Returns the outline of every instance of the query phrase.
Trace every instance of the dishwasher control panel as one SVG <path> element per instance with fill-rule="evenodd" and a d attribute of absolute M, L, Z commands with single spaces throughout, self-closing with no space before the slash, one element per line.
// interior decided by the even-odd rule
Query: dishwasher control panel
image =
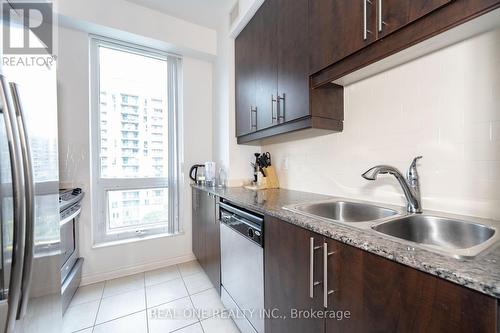
<path fill-rule="evenodd" d="M 257 215 L 254 215 L 237 207 L 231 206 L 221 203 L 220 206 L 220 218 L 221 222 L 248 239 L 263 247 L 263 218 Z"/>

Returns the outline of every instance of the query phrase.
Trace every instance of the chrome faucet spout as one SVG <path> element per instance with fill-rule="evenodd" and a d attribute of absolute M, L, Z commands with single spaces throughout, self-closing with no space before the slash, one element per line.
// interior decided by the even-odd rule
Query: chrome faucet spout
<path fill-rule="evenodd" d="M 423 158 L 420 156 L 413 160 L 409 170 L 408 170 L 406 178 L 403 175 L 397 168 L 387 165 L 379 165 L 371 168 L 361 175 L 362 177 L 372 181 L 377 179 L 378 175 L 383 174 L 391 174 L 397 179 L 404 193 L 407 203 L 407 211 L 411 213 L 422 213 L 419 179 L 416 167 L 416 163 L 418 159 Z"/>

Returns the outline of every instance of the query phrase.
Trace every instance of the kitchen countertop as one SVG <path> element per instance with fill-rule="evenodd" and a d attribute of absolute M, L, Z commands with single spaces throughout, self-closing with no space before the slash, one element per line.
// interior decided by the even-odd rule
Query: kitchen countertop
<path fill-rule="evenodd" d="M 412 247 L 407 244 L 390 239 L 371 230 L 358 229 L 341 224 L 307 216 L 284 209 L 284 206 L 302 203 L 334 199 L 335 197 L 311 193 L 281 189 L 273 189 L 253 191 L 241 187 L 233 188 L 214 188 L 196 185 L 191 186 L 217 195 L 245 208 L 264 214 L 269 215 L 328 237 L 408 266 L 491 296 L 500 298 L 500 242 L 493 245 L 475 258 L 469 259 L 457 259 L 430 251 L 423 248 Z M 500 229 L 500 223 L 495 228 Z M 466 221 L 468 217 L 463 217 Z"/>

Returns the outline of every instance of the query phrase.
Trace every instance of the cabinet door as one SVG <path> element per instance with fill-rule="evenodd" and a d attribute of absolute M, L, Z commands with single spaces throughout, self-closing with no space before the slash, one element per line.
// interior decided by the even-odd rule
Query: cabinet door
<path fill-rule="evenodd" d="M 265 289 L 265 308 L 270 311 L 277 309 L 280 316 L 286 316 L 286 319 L 280 318 L 266 318 L 265 328 L 266 332 L 285 333 L 324 332 L 324 319 L 291 319 L 292 310 L 322 310 L 322 289 L 320 284 L 313 288 L 313 298 L 310 297 L 310 272 L 311 256 L 310 241 L 312 237 L 315 246 L 319 246 L 319 250 L 313 250 L 313 281 L 321 281 L 322 277 L 321 249 L 322 237 L 291 224 L 266 216 L 264 225 L 265 229 L 264 246 L 265 265 L 264 269 Z"/>
<path fill-rule="evenodd" d="M 256 21 L 256 38 L 255 49 L 256 53 L 255 64 L 257 120 L 257 129 L 259 130 L 267 128 L 273 125 L 273 114 L 276 109 L 276 104 L 273 100 L 273 95 L 276 100 L 277 88 L 277 53 L 276 35 L 277 31 L 276 26 L 278 14 L 277 4 L 277 0 L 266 0 L 256 13 L 253 19 Z"/>
<path fill-rule="evenodd" d="M 255 75 L 256 47 L 255 49 L 257 21 L 253 18 L 238 36 L 235 41 L 235 78 L 236 100 L 236 136 L 239 136 L 250 133 L 256 130 L 254 126 L 257 120 L 253 111 L 256 106 L 256 88 Z"/>
<path fill-rule="evenodd" d="M 289 121 L 309 115 L 309 64 L 308 19 L 308 0 L 274 0 L 278 5 L 279 11 L 277 29 L 277 37 L 278 85 L 278 95 L 280 96 L 279 111 L 280 118 L 274 122 L 280 122 Z"/>
<path fill-rule="evenodd" d="M 328 273 L 329 288 L 335 291 L 329 298 L 328 310 L 350 311 L 350 319 L 326 319 L 326 332 L 449 332 L 496 332 L 496 300 L 490 297 L 452 283 L 361 250 L 332 240 L 326 240 L 330 248 L 338 250 L 328 258 Z"/>
<path fill-rule="evenodd" d="M 201 197 L 204 193 L 202 191 L 192 187 L 192 243 L 193 253 L 200 263 L 204 260 L 204 230 L 203 215 L 201 203 Z"/>
<path fill-rule="evenodd" d="M 216 290 L 220 293 L 220 250 L 220 228 L 218 216 L 218 205 L 216 205 L 216 197 L 213 195 L 208 195 L 206 199 L 206 204 L 204 208 L 205 236 L 205 269 L 206 273 Z"/>
<path fill-rule="evenodd" d="M 435 0 L 421 1 L 399 0 L 375 0 L 377 7 L 377 34 L 379 39 L 406 25 L 447 4 L 453 0 Z"/>
<path fill-rule="evenodd" d="M 312 74 L 357 51 L 375 40 L 375 34 L 376 22 L 375 18 L 376 10 L 374 0 L 309 0 L 309 25 L 310 47 L 310 70 Z"/>

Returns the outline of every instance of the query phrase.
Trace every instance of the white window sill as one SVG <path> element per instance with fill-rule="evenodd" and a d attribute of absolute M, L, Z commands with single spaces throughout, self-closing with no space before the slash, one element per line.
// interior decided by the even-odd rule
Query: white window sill
<path fill-rule="evenodd" d="M 159 238 L 172 237 L 176 237 L 185 235 L 186 234 L 182 231 L 179 232 L 174 234 L 164 233 L 153 235 L 146 236 L 142 237 L 137 237 L 121 240 L 112 241 L 97 243 L 98 244 L 93 244 L 92 248 L 94 249 L 99 248 L 103 248 L 107 247 L 123 245 L 125 244 L 138 242 L 150 240 Z"/>

